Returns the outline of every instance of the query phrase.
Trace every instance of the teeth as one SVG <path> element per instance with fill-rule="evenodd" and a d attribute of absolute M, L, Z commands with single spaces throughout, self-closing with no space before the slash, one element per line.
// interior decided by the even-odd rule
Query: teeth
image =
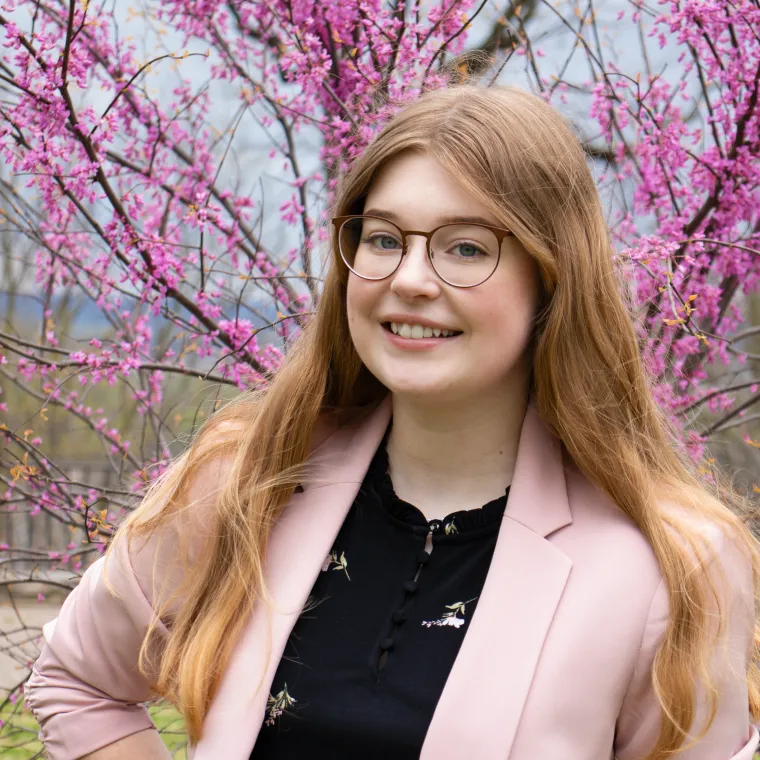
<path fill-rule="evenodd" d="M 391 322 L 391 332 L 405 338 L 419 339 L 420 338 L 443 337 L 445 338 L 454 335 L 454 331 L 437 328 L 424 327 L 420 325 L 412 325 L 404 323 L 399 323 Z"/>

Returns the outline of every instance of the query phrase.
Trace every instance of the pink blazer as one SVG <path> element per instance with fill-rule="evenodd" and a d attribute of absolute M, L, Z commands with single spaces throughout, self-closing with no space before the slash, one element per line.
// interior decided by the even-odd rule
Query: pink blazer
<path fill-rule="evenodd" d="M 523 425 L 509 500 L 485 586 L 424 741 L 421 760 L 635 760 L 653 745 L 660 713 L 649 682 L 654 651 L 667 623 L 667 597 L 653 552 L 637 528 L 576 469 L 563 466 L 559 443 L 547 430 L 533 407 L 529 407 Z M 275 610 L 257 604 L 238 641 L 204 724 L 203 738 L 189 750 L 192 760 L 247 760 L 262 724 L 269 689 L 285 643 L 349 509 L 391 416 L 388 399 L 361 421 L 333 430 L 312 450 L 310 475 L 288 505 L 273 530 L 266 570 Z M 103 557 L 93 564 L 67 599 L 58 617 L 44 627 L 44 646 L 26 686 L 26 701 L 41 726 L 40 736 L 52 760 L 73 760 L 130 734 L 153 726 L 143 703 L 150 698 L 149 685 L 136 673 L 137 650 L 151 615 L 150 570 L 153 558 L 149 542 L 129 555 L 119 547 L 108 573 L 121 598 L 112 598 L 102 582 Z M 680 756 L 685 760 L 751 760 L 760 738 L 749 718 L 746 674 L 754 631 L 750 570 L 735 547 L 722 543 L 718 551 L 733 586 L 724 599 L 731 624 L 714 667 L 721 698 L 720 709 L 706 738 Z M 170 556 L 158 559 L 170 568 Z"/>

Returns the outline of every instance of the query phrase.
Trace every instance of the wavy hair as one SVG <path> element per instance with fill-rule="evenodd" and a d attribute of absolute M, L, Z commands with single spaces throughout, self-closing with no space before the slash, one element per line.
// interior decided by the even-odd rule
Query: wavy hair
<path fill-rule="evenodd" d="M 720 603 L 708 571 L 708 544 L 692 516 L 725 530 L 751 559 L 756 590 L 760 576 L 759 544 L 741 517 L 752 505 L 735 491 L 721 473 L 691 463 L 663 411 L 655 403 L 612 248 L 599 196 L 580 141 L 562 116 L 540 98 L 514 87 L 463 84 L 426 92 L 400 109 L 352 164 L 340 183 L 332 210 L 335 215 L 360 213 L 374 176 L 383 163 L 405 150 L 427 151 L 510 229 L 538 264 L 544 297 L 535 323 L 531 393 L 541 419 L 561 440 L 566 456 L 634 522 L 651 544 L 669 591 L 671 617 L 653 665 L 653 687 L 661 708 L 661 731 L 646 760 L 659 760 L 679 752 L 695 719 L 694 673 L 700 677 L 713 701 L 705 732 L 714 718 L 718 704 L 708 671 L 713 638 L 707 634 L 710 600 Z M 300 480 L 320 419 L 329 414 L 346 421 L 380 401 L 388 392 L 365 368 L 351 342 L 346 313 L 347 270 L 340 258 L 333 229 L 324 287 L 315 313 L 287 353 L 282 365 L 266 388 L 246 392 L 211 416 L 189 447 L 120 526 L 107 552 L 120 537 L 133 538 L 168 528 L 186 508 L 201 466 L 224 458 L 224 475 L 207 511 L 212 518 L 203 562 L 186 562 L 180 586 L 172 598 L 156 599 L 154 619 L 142 645 L 139 667 L 156 691 L 181 709 L 191 742 L 198 742 L 207 711 L 234 644 L 256 599 L 268 600 L 263 569 L 269 531 Z M 748 678 L 750 714 L 760 719 L 760 675 L 753 655 Z M 161 618 L 172 621 L 157 660 L 151 664 L 149 641 Z M 662 508 L 665 501 L 679 505 L 680 512 Z M 755 655 L 760 644 L 760 628 L 756 624 Z M 181 540 L 189 529 L 176 528 Z"/>

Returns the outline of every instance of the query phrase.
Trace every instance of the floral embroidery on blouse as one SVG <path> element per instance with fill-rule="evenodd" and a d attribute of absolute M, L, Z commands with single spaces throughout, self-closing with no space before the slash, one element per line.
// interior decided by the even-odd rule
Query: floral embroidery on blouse
<path fill-rule="evenodd" d="M 458 533 L 458 530 L 454 521 L 453 518 L 450 522 L 445 525 L 444 531 L 446 535 L 450 535 Z"/>
<path fill-rule="evenodd" d="M 265 725 L 271 726 L 275 725 L 276 720 L 283 714 L 284 710 L 298 702 L 288 694 L 287 685 L 285 682 L 283 690 L 274 697 L 270 695 L 267 701 L 267 707 Z"/>
<path fill-rule="evenodd" d="M 327 556 L 321 570 L 326 572 L 332 564 L 336 566 L 331 569 L 336 570 L 343 570 L 350 581 L 350 579 L 347 569 L 347 561 L 345 557 L 345 553 L 342 551 L 340 557 L 337 556 L 337 551 L 332 551 L 330 555 Z"/>
<path fill-rule="evenodd" d="M 422 625 L 427 627 L 438 626 L 447 626 L 459 628 L 467 621 L 464 619 L 465 605 L 477 599 L 476 597 L 465 602 L 457 602 L 451 605 L 444 605 L 449 612 L 444 612 L 440 619 L 431 621 L 422 621 Z M 460 613 L 462 617 L 459 617 Z"/>

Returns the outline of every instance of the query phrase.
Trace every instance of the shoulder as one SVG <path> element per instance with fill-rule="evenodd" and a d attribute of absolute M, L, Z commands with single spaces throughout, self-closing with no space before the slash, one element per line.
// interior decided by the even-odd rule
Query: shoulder
<path fill-rule="evenodd" d="M 220 420 L 201 433 L 193 446 L 192 459 L 195 464 L 187 479 L 187 488 L 190 498 L 189 503 L 207 507 L 209 498 L 228 482 L 230 476 L 234 474 L 235 461 L 249 438 L 250 428 L 243 417 Z M 332 444 L 336 433 L 363 418 L 362 413 L 348 417 L 336 410 L 324 410 L 318 416 L 310 437 L 309 448 L 310 456 L 316 451 Z M 181 466 L 183 457 L 176 463 Z"/>
<path fill-rule="evenodd" d="M 114 557 L 114 561 L 129 564 L 147 598 L 155 600 L 156 592 L 151 587 L 157 577 L 161 577 L 169 588 L 175 588 L 187 569 L 201 558 L 214 552 L 218 539 L 224 532 L 225 509 L 222 501 L 225 490 L 235 488 L 250 431 L 244 414 L 210 421 L 198 434 L 192 443 L 151 486 L 136 509 L 119 527 L 109 544 L 109 557 Z M 343 425 L 337 414 L 328 412 L 320 415 L 315 425 L 310 442 L 311 453 L 325 445 Z"/>
<path fill-rule="evenodd" d="M 669 619 L 669 595 L 660 564 L 649 540 L 636 523 L 573 465 L 566 468 L 566 481 L 572 524 L 550 539 L 570 556 L 578 573 L 593 579 L 599 572 L 613 578 L 622 598 L 635 599 L 642 605 L 646 602 L 646 625 L 651 641 L 660 637 Z M 695 509 L 687 509 L 664 499 L 658 502 L 657 509 L 673 541 L 674 550 L 681 550 L 692 567 L 703 567 L 714 586 L 720 607 L 742 630 L 749 630 L 754 620 L 754 580 L 752 555 L 741 536 L 741 525 L 735 531 Z"/>
<path fill-rule="evenodd" d="M 568 466 L 565 470 L 567 494 L 572 523 L 551 540 L 571 556 L 575 565 L 598 571 L 605 567 L 607 572 L 620 575 L 621 582 L 625 579 L 636 586 L 639 592 L 648 593 L 650 599 L 661 579 L 660 567 L 651 544 L 637 524 L 575 466 Z"/>
<path fill-rule="evenodd" d="M 746 639 L 753 638 L 756 615 L 755 606 L 755 558 L 757 540 L 737 517 L 732 520 L 720 521 L 665 501 L 661 507 L 670 519 L 668 523 L 669 531 L 683 551 L 689 572 L 696 570 L 704 571 L 704 581 L 709 583 L 712 589 L 708 592 L 705 602 L 713 617 L 719 611 L 721 620 L 738 636 L 740 631 L 744 631 Z"/>
<path fill-rule="evenodd" d="M 655 558 L 648 540 L 635 521 L 629 516 L 606 494 L 588 479 L 584 473 L 574 465 L 566 465 L 565 472 L 568 501 L 573 523 L 566 529 L 573 539 L 588 547 L 612 540 L 620 541 L 623 546 L 642 555 L 642 560 Z M 740 534 L 747 531 L 742 528 L 731 529 L 727 526 L 734 521 L 740 526 L 739 518 L 715 519 L 709 512 L 683 506 L 670 499 L 663 498 L 657 501 L 656 507 L 659 517 L 674 540 L 697 561 L 707 564 L 712 563 L 733 565 L 736 561 L 747 563 L 746 553 L 742 555 Z M 697 558 L 693 545 L 699 546 Z"/>

